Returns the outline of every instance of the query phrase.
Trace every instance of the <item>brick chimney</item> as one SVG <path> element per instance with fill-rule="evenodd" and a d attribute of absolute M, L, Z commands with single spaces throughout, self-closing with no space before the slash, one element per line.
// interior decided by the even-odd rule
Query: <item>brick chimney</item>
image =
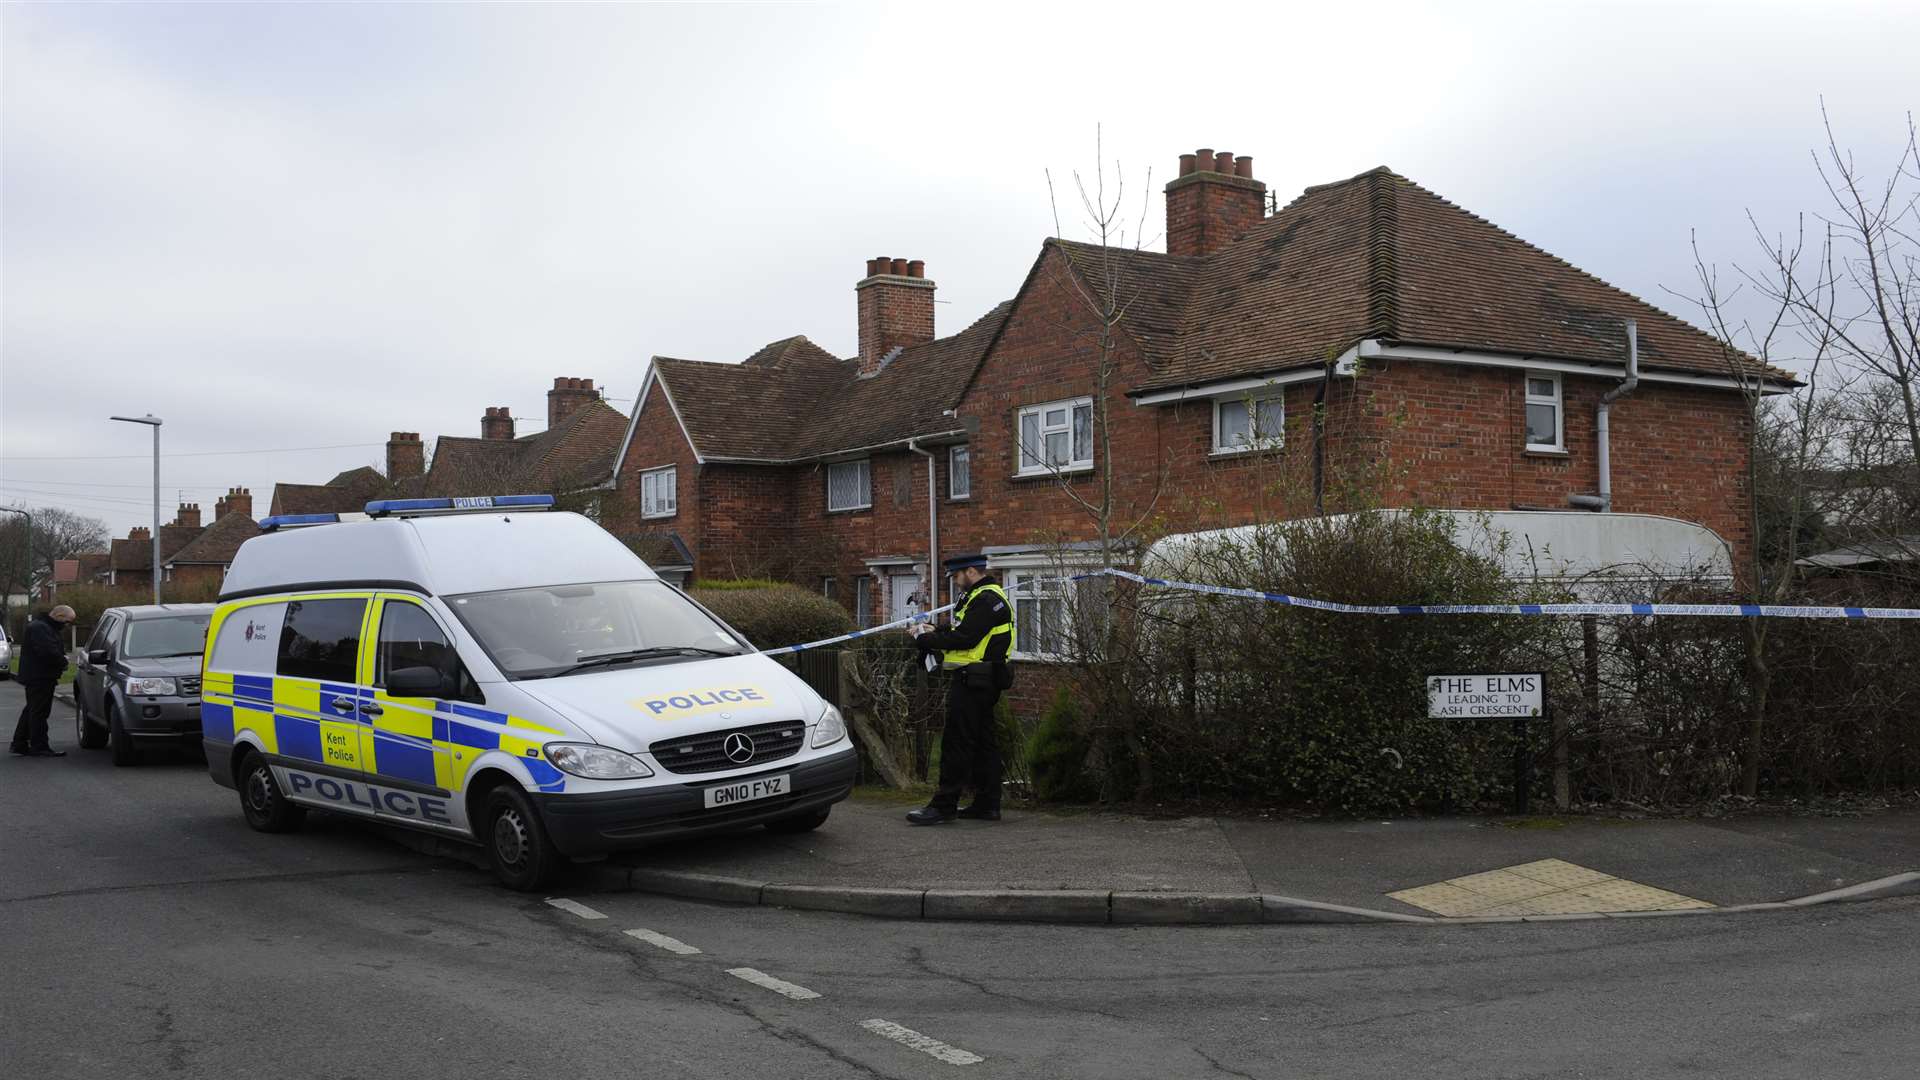
<path fill-rule="evenodd" d="M 151 542 L 151 530 L 145 526 L 140 526 L 130 529 L 127 539 L 131 541 Z"/>
<path fill-rule="evenodd" d="M 858 308 L 859 372 L 867 376 L 878 371 L 882 362 L 896 347 L 924 343 L 934 339 L 934 282 L 924 278 L 924 261 L 885 257 L 868 260 L 865 277 L 856 286 Z"/>
<path fill-rule="evenodd" d="M 201 528 L 201 512 L 197 503 L 181 503 L 178 507 L 175 520 L 169 524 L 176 526 L 196 528 Z"/>
<path fill-rule="evenodd" d="M 556 377 L 547 396 L 548 406 L 548 429 L 553 428 L 580 406 L 599 397 L 591 379 Z"/>
<path fill-rule="evenodd" d="M 228 489 L 227 494 L 216 501 L 215 508 L 215 523 L 231 514 L 238 514 L 248 518 L 252 517 L 252 501 L 249 488 L 237 487 Z"/>
<path fill-rule="evenodd" d="M 1204 149 L 1180 156 L 1179 175 L 1165 187 L 1167 251 L 1174 256 L 1206 256 L 1214 253 L 1261 221 L 1265 211 L 1265 184 L 1253 179 L 1252 158 Z"/>
<path fill-rule="evenodd" d="M 418 432 L 390 432 L 390 438 L 386 446 L 386 474 L 389 481 L 394 482 L 423 475 L 425 470 L 424 447 Z M 487 421 L 483 419 L 483 435 Z"/>
<path fill-rule="evenodd" d="M 486 407 L 481 424 L 481 438 L 487 440 L 511 440 L 515 437 L 514 422 L 508 406 Z"/>

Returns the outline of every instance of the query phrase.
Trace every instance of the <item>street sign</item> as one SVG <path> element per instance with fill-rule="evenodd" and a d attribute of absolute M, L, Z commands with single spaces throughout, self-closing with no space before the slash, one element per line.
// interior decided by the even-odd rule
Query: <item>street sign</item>
<path fill-rule="evenodd" d="M 1544 676 L 1538 672 L 1496 674 L 1431 675 L 1427 677 L 1430 718 L 1460 719 L 1537 717 L 1543 715 L 1544 697 Z"/>

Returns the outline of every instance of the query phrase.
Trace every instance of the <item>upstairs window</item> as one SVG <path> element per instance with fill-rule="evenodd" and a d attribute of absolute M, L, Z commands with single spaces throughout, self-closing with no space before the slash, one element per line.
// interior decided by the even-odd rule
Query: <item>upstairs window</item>
<path fill-rule="evenodd" d="M 1528 371 L 1525 376 L 1525 404 L 1526 446 L 1527 450 L 1556 452 L 1564 450 L 1562 383 L 1561 375 L 1554 373 Z"/>
<path fill-rule="evenodd" d="M 1024 407 L 1017 416 L 1020 447 L 1018 474 L 1023 476 L 1092 469 L 1093 461 L 1092 433 L 1093 410 L 1091 397 Z"/>
<path fill-rule="evenodd" d="M 871 507 L 870 463 L 867 458 L 854 461 L 830 463 L 827 469 L 827 511 L 832 512 L 865 509 Z"/>
<path fill-rule="evenodd" d="M 968 445 L 958 445 L 950 448 L 949 457 L 949 499 L 960 500 L 970 498 L 970 451 Z"/>
<path fill-rule="evenodd" d="M 1282 442 L 1284 419 L 1284 400 L 1279 394 L 1260 398 L 1231 398 L 1216 400 L 1214 414 L 1214 453 L 1241 453 L 1246 451 L 1278 448 Z"/>
<path fill-rule="evenodd" d="M 677 512 L 677 468 L 666 467 L 641 473 L 641 510 L 643 518 L 664 518 L 674 516 Z"/>

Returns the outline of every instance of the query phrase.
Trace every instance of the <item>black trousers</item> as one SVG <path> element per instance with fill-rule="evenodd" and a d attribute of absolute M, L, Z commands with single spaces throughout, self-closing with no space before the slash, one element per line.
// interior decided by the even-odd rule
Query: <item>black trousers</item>
<path fill-rule="evenodd" d="M 49 747 L 49 721 L 54 701 L 55 683 L 20 683 L 26 697 L 26 704 L 22 711 L 12 738 L 11 750 L 42 749 Z"/>
<path fill-rule="evenodd" d="M 947 715 L 941 741 L 941 763 L 938 786 L 929 805 L 944 812 L 956 811 L 963 790 L 970 787 L 974 792 L 974 806 L 984 810 L 999 810 L 1001 805 L 1003 764 L 994 713 L 1001 691 L 997 688 L 968 688 L 964 674 L 955 672 L 949 692 Z"/>

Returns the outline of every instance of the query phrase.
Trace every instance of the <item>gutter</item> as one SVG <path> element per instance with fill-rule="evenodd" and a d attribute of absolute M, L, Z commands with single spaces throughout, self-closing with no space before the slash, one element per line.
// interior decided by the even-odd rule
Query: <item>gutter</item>
<path fill-rule="evenodd" d="M 938 606 L 936 602 L 939 594 L 938 577 L 940 566 L 938 553 L 937 480 L 936 455 L 919 447 L 916 439 L 908 439 L 907 448 L 910 452 L 925 457 L 928 463 L 928 510 L 929 524 L 928 551 L 929 555 L 926 580 L 926 591 L 923 597 L 923 610 L 929 611 Z"/>
<path fill-rule="evenodd" d="M 761 465 L 792 465 L 825 463 L 857 455 L 897 448 L 914 449 L 914 444 L 921 441 L 967 435 L 965 428 L 939 432 L 933 432 L 902 439 L 804 457 L 783 459 L 716 456 L 709 455 L 701 459 L 703 463 Z"/>

